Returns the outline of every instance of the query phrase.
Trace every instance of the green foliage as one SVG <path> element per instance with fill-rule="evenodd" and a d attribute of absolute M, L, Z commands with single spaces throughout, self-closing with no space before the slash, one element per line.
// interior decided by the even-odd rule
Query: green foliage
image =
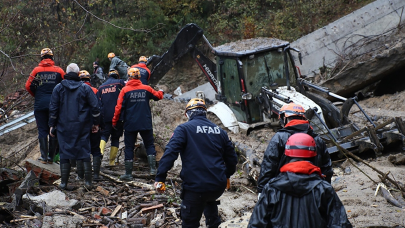
<path fill-rule="evenodd" d="M 14 71 L 9 60 L 4 54 L 0 54 L 1 69 L 7 69 L 6 73 L 1 73 L 0 80 L 4 75 L 13 86 L 0 87 L 3 93 L 18 88 L 22 88 L 26 77 L 39 60 L 39 53 L 42 48 L 48 47 L 54 50 L 56 64 L 64 68 L 71 62 L 77 62 L 81 68 L 92 71 L 92 62 L 98 58 L 101 66 L 106 70 L 110 63 L 107 57 L 108 52 L 113 52 L 130 65 L 135 64 L 141 55 L 150 56 L 154 54 L 161 55 L 166 51 L 181 28 L 188 23 L 195 23 L 204 29 L 204 34 L 214 46 L 244 38 L 261 37 L 274 37 L 289 41 L 292 41 L 325 25 L 374 0 L 219 0 L 161 0 L 157 1 L 147 0 L 140 1 L 126 0 L 117 1 L 103 0 L 53 0 L 27 1 L 3 0 L 0 6 L 0 49 L 10 57 L 23 56 L 13 59 Z"/>

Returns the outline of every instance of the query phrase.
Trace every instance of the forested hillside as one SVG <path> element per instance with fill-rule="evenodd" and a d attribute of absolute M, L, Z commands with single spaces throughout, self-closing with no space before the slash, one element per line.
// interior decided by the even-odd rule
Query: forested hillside
<path fill-rule="evenodd" d="M 45 47 L 51 48 L 55 55 L 55 63 L 64 69 L 69 62 L 77 62 L 81 68 L 92 71 L 91 63 L 98 58 L 103 67 L 107 68 L 109 64 L 107 53 L 114 52 L 129 64 L 134 64 L 141 55 L 163 54 L 170 45 L 179 30 L 186 24 L 192 22 L 197 24 L 204 29 L 206 36 L 215 47 L 227 42 L 245 38 L 260 37 L 272 37 L 292 41 L 325 25 L 332 21 L 361 7 L 374 0 L 220 0 L 159 0 L 155 1 L 109 0 L 2 0 L 0 6 L 0 94 L 3 96 L 22 88 L 28 75 L 32 69 L 39 61 L 40 50 Z"/>

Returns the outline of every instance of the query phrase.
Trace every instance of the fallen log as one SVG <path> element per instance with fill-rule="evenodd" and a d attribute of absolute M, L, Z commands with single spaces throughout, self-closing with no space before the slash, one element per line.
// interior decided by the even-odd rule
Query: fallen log
<path fill-rule="evenodd" d="M 132 181 L 126 182 L 119 180 L 119 179 L 107 174 L 100 172 L 101 175 L 108 178 L 108 179 L 112 180 L 117 183 L 121 183 L 131 185 L 135 187 L 145 188 L 146 189 L 150 190 L 154 190 L 154 187 L 152 185 L 139 182 L 136 182 Z"/>

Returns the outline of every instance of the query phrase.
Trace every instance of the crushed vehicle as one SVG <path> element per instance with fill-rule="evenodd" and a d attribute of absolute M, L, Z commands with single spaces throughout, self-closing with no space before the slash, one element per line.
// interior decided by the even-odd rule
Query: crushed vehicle
<path fill-rule="evenodd" d="M 149 58 L 147 65 L 152 66 L 150 84 L 156 84 L 174 65 L 180 58 L 189 53 L 204 73 L 216 93 L 215 98 L 219 101 L 209 108 L 208 112 L 215 114 L 226 128 L 235 133 L 245 130 L 248 134 L 258 127 L 279 123 L 278 116 L 279 110 L 284 104 L 292 102 L 302 105 L 306 110 L 306 115 L 314 129 L 326 142 L 332 159 L 337 159 L 343 155 L 339 152 L 339 146 L 353 153 L 359 153 L 370 152 L 376 155 L 382 154 L 384 147 L 398 142 L 402 147 L 404 142 L 405 126 L 401 118 L 397 117 L 377 126 L 361 107 L 355 98 L 345 98 L 331 92 L 326 88 L 314 84 L 307 80 L 305 76 L 300 74 L 299 67 L 295 65 L 293 53 L 297 55 L 300 63 L 302 64 L 302 59 L 300 51 L 290 46 L 289 42 L 273 38 L 256 38 L 234 42 L 216 47 L 212 46 L 199 26 L 191 23 L 181 29 L 168 51 L 161 56 L 153 56 Z M 353 105 L 357 106 L 368 121 L 370 125 L 361 129 L 348 118 L 349 112 Z M 205 42 L 215 57 L 215 60 L 211 60 L 198 49 L 198 44 L 201 40 Z M 322 93 L 342 101 L 343 105 L 339 108 L 323 96 Z"/>

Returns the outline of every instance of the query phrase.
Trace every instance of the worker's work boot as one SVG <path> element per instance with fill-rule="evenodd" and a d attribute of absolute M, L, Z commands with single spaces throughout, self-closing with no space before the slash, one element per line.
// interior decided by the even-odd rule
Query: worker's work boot
<path fill-rule="evenodd" d="M 84 178 L 84 164 L 83 160 L 76 160 L 76 172 L 78 176 L 76 179 L 77 180 L 83 180 Z"/>
<path fill-rule="evenodd" d="M 101 140 L 100 143 L 100 151 L 102 155 L 104 155 L 104 151 L 106 143 L 106 141 L 105 140 Z"/>
<path fill-rule="evenodd" d="M 148 155 L 148 161 L 150 169 L 150 175 L 156 175 L 156 159 L 155 155 Z"/>
<path fill-rule="evenodd" d="M 118 147 L 112 146 L 111 147 L 110 152 L 109 165 L 111 166 L 115 165 L 115 160 L 117 156 L 118 151 Z"/>
<path fill-rule="evenodd" d="M 100 169 L 102 160 L 102 156 L 96 156 L 98 157 L 93 157 L 93 168 L 94 176 L 94 180 L 100 180 L 102 179 L 100 175 Z"/>
<path fill-rule="evenodd" d="M 93 188 L 92 179 L 92 167 L 91 162 L 83 162 L 84 166 L 84 175 L 85 183 L 85 187 L 90 190 Z"/>
<path fill-rule="evenodd" d="M 131 181 L 132 179 L 133 164 L 133 160 L 126 160 L 125 163 L 125 172 L 126 172 L 125 174 L 120 176 L 121 181 L 122 180 L 126 180 Z"/>
<path fill-rule="evenodd" d="M 38 159 L 41 163 L 46 164 L 47 164 L 48 150 L 48 141 L 47 137 L 43 138 L 39 138 L 40 149 L 41 157 Z"/>
<path fill-rule="evenodd" d="M 48 164 L 52 164 L 53 162 L 54 157 L 57 152 L 58 142 L 56 138 L 51 138 L 49 142 L 49 153 L 47 159 Z"/>
<path fill-rule="evenodd" d="M 64 164 L 60 164 L 61 178 L 61 182 L 59 186 L 59 188 L 64 190 L 67 189 L 67 185 L 69 178 L 70 174 L 71 164 L 69 163 L 62 163 Z"/>

